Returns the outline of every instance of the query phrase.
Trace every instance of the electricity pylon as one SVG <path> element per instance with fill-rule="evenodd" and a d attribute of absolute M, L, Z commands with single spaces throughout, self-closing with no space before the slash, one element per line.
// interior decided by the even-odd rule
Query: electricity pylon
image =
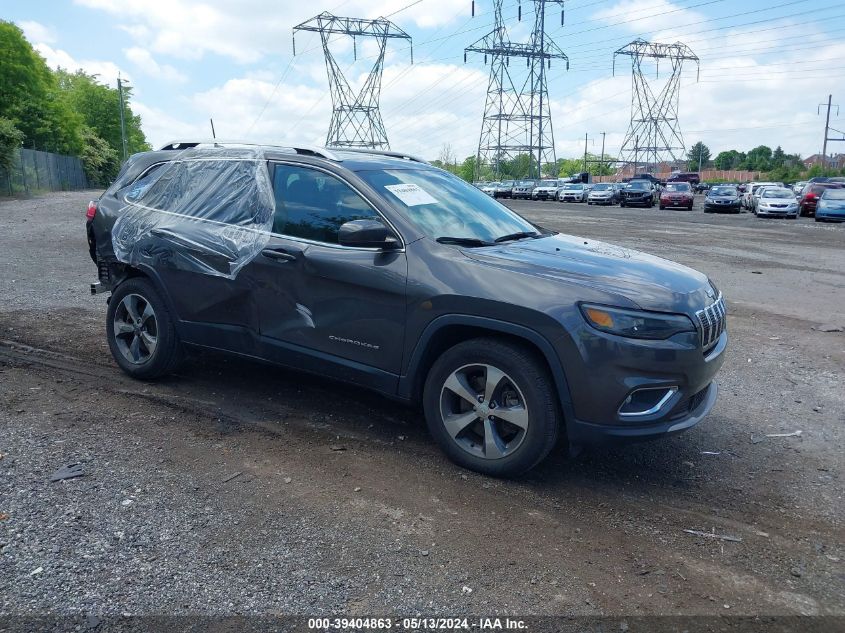
<path fill-rule="evenodd" d="M 684 61 L 695 61 L 698 73 L 699 59 L 688 46 L 682 43 L 666 44 L 652 43 L 638 39 L 614 52 L 613 69 L 615 75 L 616 55 L 630 55 L 632 62 L 632 100 L 630 125 L 621 149 L 620 158 L 623 164 L 633 164 L 635 175 L 641 162 L 649 171 L 662 162 L 677 162 L 684 159 L 685 146 L 678 118 L 681 75 Z M 671 74 L 660 92 L 656 96 L 643 71 L 643 61 L 652 59 L 656 62 L 656 77 L 659 77 L 659 63 L 661 59 L 669 59 Z"/>
<path fill-rule="evenodd" d="M 465 49 L 465 62 L 467 53 L 483 53 L 485 63 L 491 57 L 491 65 L 485 107 L 476 159 L 476 177 L 482 165 L 490 164 L 498 178 L 502 162 L 526 154 L 531 157 L 530 172 L 540 176 L 544 164 L 555 163 L 554 138 L 549 104 L 546 73 L 553 59 L 565 60 L 568 71 L 570 61 L 555 42 L 548 37 L 545 31 L 546 4 L 557 4 L 563 6 L 564 0 L 532 0 L 535 7 L 535 21 L 529 43 L 510 43 L 502 15 L 503 0 L 494 0 L 494 30 Z M 526 60 L 527 74 L 524 78 L 510 64 L 510 58 L 522 58 Z M 563 22 L 563 9 L 561 9 L 561 25 Z"/>
<path fill-rule="evenodd" d="M 326 146 L 347 147 L 358 147 L 374 149 L 389 149 L 389 143 L 379 108 L 382 75 L 387 39 L 407 39 L 412 48 L 411 36 L 389 20 L 382 18 L 372 20 L 334 16 L 326 11 L 293 28 L 293 50 L 295 56 L 295 35 L 297 31 L 311 31 L 320 33 L 327 71 L 333 108 L 326 142 Z M 350 86 L 329 47 L 331 36 L 336 34 L 353 37 L 353 57 L 357 60 L 357 37 L 375 38 L 378 46 L 376 60 L 360 91 L 356 94 Z M 413 63 L 413 51 L 411 47 L 411 63 Z"/>

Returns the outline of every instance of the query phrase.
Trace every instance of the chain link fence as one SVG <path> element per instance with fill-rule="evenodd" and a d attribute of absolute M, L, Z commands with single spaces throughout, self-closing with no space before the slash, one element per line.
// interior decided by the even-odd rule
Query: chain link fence
<path fill-rule="evenodd" d="M 73 156 L 62 155 L 22 148 L 15 153 L 12 167 L 8 170 L 0 168 L 0 196 L 28 195 L 39 192 L 76 190 L 88 188 L 88 183 L 80 158 Z"/>

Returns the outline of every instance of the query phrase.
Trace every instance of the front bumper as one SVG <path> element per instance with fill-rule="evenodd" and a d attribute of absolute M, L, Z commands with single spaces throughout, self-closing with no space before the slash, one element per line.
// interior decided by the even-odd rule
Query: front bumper
<path fill-rule="evenodd" d="M 720 211 L 729 212 L 737 212 L 741 210 L 741 202 L 737 201 L 736 203 L 724 203 L 704 202 L 704 209 L 707 211 L 722 212 Z"/>
<path fill-rule="evenodd" d="M 665 198 L 660 200 L 660 204 L 666 207 L 686 208 L 693 205 L 694 201 L 691 199 L 671 199 Z"/>
<path fill-rule="evenodd" d="M 820 220 L 827 220 L 841 222 L 845 222 L 845 210 L 831 210 L 819 209 L 817 208 L 815 212 L 815 217 Z"/>
<path fill-rule="evenodd" d="M 723 364 L 729 339 L 727 331 L 723 331 L 713 346 L 704 353 L 699 331 L 680 333 L 665 340 L 637 340 L 597 331 L 585 323 L 580 324 L 556 345 L 562 362 L 572 403 L 563 403 L 570 442 L 583 444 L 610 439 L 645 439 L 683 430 L 697 424 L 711 409 L 716 397 L 714 378 Z M 656 408 L 636 413 L 624 412 L 628 396 L 646 391 L 667 395 Z"/>
<path fill-rule="evenodd" d="M 567 429 L 568 439 L 571 445 L 579 446 L 642 441 L 660 438 L 687 430 L 695 426 L 709 414 L 716 402 L 718 393 L 718 384 L 714 381 L 706 386 L 697 400 L 697 406 L 690 406 L 685 413 L 678 413 L 676 418 L 656 423 L 641 426 L 621 425 L 601 425 L 574 419 L 567 421 Z"/>
<path fill-rule="evenodd" d="M 639 197 L 629 198 L 625 197 L 621 199 L 626 205 L 631 206 L 648 206 L 654 203 L 652 197 Z"/>
<path fill-rule="evenodd" d="M 757 216 L 772 217 L 795 217 L 799 214 L 798 208 L 789 209 L 785 208 L 781 209 L 772 209 L 763 207 L 758 205 L 757 212 Z"/>

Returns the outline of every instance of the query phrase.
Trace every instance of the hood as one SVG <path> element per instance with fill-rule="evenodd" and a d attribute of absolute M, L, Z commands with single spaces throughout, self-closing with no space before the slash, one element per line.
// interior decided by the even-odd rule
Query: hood
<path fill-rule="evenodd" d="M 688 267 L 657 257 L 606 243 L 573 236 L 559 234 L 545 238 L 524 240 L 481 249 L 466 249 L 465 254 L 476 261 L 530 275 L 537 275 L 565 282 L 588 286 L 594 289 L 621 295 L 643 309 L 692 314 L 713 302 L 714 298 L 709 296 L 713 291 L 705 275 Z"/>

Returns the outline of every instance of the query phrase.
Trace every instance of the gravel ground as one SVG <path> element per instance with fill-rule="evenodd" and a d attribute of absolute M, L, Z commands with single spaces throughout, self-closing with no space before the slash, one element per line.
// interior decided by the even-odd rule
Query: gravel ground
<path fill-rule="evenodd" d="M 590 450 L 573 459 L 562 446 L 542 466 L 518 481 L 494 480 L 461 470 L 446 461 L 426 435 L 420 412 L 327 380 L 208 354 L 193 358 L 173 378 L 150 384 L 131 381 L 113 365 L 104 338 L 105 299 L 86 294 L 95 272 L 85 247 L 83 225 L 86 202 L 96 191 L 0 202 L 0 520 L 0 614 L 350 614 L 725 615 L 845 615 L 842 458 L 845 447 L 845 226 L 674 211 L 604 208 L 548 202 L 509 203 L 523 214 L 550 228 L 646 250 L 693 266 L 712 275 L 729 300 L 732 345 L 720 378 L 721 398 L 707 421 L 678 437 L 629 447 Z M 48 478 L 60 465 L 81 462 L 85 476 L 52 484 Z M 701 537 L 684 530 L 713 532 L 736 540 Z"/>

